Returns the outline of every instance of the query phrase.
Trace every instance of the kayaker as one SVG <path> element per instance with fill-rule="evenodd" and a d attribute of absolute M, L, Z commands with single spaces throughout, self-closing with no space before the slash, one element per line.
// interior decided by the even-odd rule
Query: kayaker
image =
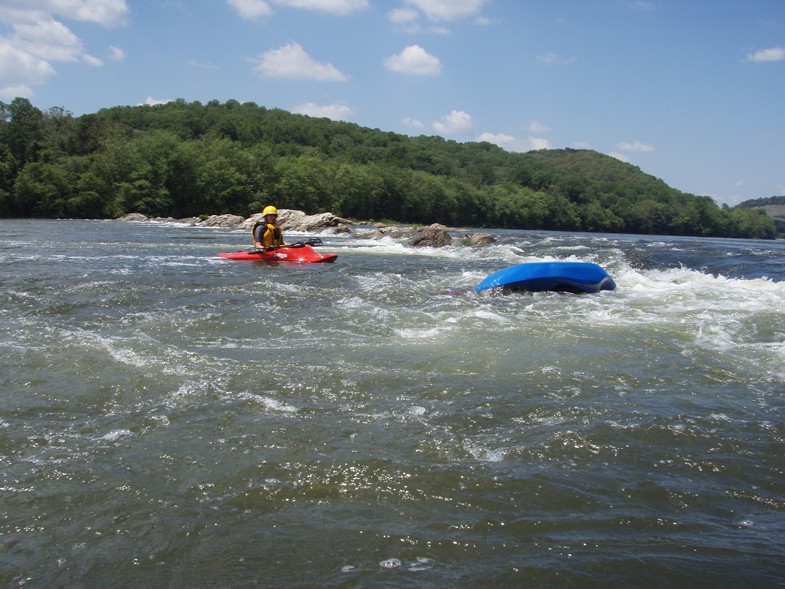
<path fill-rule="evenodd" d="M 285 245 L 281 229 L 277 224 L 277 209 L 273 206 L 266 206 L 262 212 L 263 220 L 255 223 L 252 230 L 254 245 L 257 249 L 269 249 L 279 247 Z"/>

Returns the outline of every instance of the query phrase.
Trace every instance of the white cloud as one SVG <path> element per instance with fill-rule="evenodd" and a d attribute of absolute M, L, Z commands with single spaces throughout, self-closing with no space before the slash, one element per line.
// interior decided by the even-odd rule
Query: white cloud
<path fill-rule="evenodd" d="M 0 21 L 11 23 L 18 23 L 24 21 L 34 21 L 55 16 L 70 20 L 95 23 L 107 27 L 125 25 L 128 8 L 124 0 L 3 0 L 0 4 Z"/>
<path fill-rule="evenodd" d="M 390 11 L 387 15 L 388 20 L 394 24 L 401 25 L 407 25 L 418 21 L 420 14 L 415 10 L 408 8 L 400 8 Z"/>
<path fill-rule="evenodd" d="M 88 54 L 84 54 L 81 59 L 87 64 L 94 67 L 98 67 L 103 66 L 103 61 L 98 58 Z"/>
<path fill-rule="evenodd" d="M 483 6 L 489 0 L 406 0 L 407 4 L 414 7 L 426 15 L 427 18 L 432 21 L 452 21 L 464 18 L 477 16 Z"/>
<path fill-rule="evenodd" d="M 1 0 L 0 5 L 0 21 L 16 23 L 23 21 L 34 21 L 49 16 L 56 16 L 66 19 L 99 24 L 106 27 L 124 25 L 129 10 L 125 0 Z"/>
<path fill-rule="evenodd" d="M 490 19 L 479 14 L 482 7 L 488 0 L 404 0 L 406 6 L 394 9 L 387 14 L 388 20 L 406 33 L 413 34 L 418 33 L 430 33 L 442 35 L 449 35 L 451 30 L 439 24 L 433 24 L 423 27 L 419 22 L 422 17 L 431 23 L 439 23 L 455 21 L 467 18 L 473 18 L 478 25 L 487 25 L 491 23 Z"/>
<path fill-rule="evenodd" d="M 35 95 L 31 87 L 23 84 L 18 85 L 13 85 L 0 87 L 0 98 L 7 100 L 10 100 L 17 97 L 30 98 Z"/>
<path fill-rule="evenodd" d="M 622 142 L 616 144 L 617 149 L 619 149 L 624 152 L 649 153 L 655 151 L 654 147 L 649 144 L 645 144 L 641 142 L 636 140 L 634 143 Z"/>
<path fill-rule="evenodd" d="M 453 110 L 449 114 L 444 116 L 438 121 L 432 122 L 432 128 L 441 134 L 446 135 L 463 132 L 467 131 L 472 128 L 471 116 L 467 113 L 463 111 Z"/>
<path fill-rule="evenodd" d="M 319 11 L 337 15 L 347 15 L 369 7 L 368 0 L 270 0 L 275 4 L 279 6 Z M 243 20 L 256 20 L 263 17 L 272 15 L 273 11 L 269 0 L 226 0 L 227 4 L 236 10 Z"/>
<path fill-rule="evenodd" d="M 11 26 L 12 32 L 0 37 L 0 93 L 5 97 L 12 92 L 19 96 L 29 97 L 34 95 L 32 87 L 45 83 L 56 71 L 53 64 L 59 62 L 72 62 L 81 61 L 91 66 L 101 66 L 104 62 L 86 51 L 80 39 L 58 18 L 99 24 L 105 26 L 124 25 L 128 9 L 125 0 L 1 0 L 0 5 L 0 22 Z"/>
<path fill-rule="evenodd" d="M 172 99 L 156 99 L 151 96 L 147 96 L 149 97 L 145 100 L 143 104 L 149 106 L 164 104 L 171 102 L 172 102 Z"/>
<path fill-rule="evenodd" d="M 420 121 L 416 119 L 410 117 L 406 117 L 400 121 L 408 127 L 419 129 L 423 128 L 424 124 Z"/>
<path fill-rule="evenodd" d="M 266 0 L 227 0 L 227 4 L 236 10 L 241 18 L 248 20 L 256 20 L 262 17 L 267 16 L 272 14 L 272 9 Z"/>
<path fill-rule="evenodd" d="M 347 120 L 354 116 L 354 111 L 350 108 L 344 105 L 338 104 L 324 105 L 320 105 L 310 102 L 292 108 L 292 112 L 315 117 L 325 117 L 334 120 Z"/>
<path fill-rule="evenodd" d="M 300 45 L 292 42 L 280 48 L 268 51 L 262 54 L 256 59 L 251 61 L 257 63 L 253 70 L 266 77 L 300 79 L 308 79 L 322 81 L 347 81 L 347 77 L 331 64 L 327 63 L 321 63 L 314 61 Z"/>
<path fill-rule="evenodd" d="M 536 137 L 530 137 L 525 140 L 524 144 L 525 148 L 523 151 L 539 150 L 544 149 L 551 149 L 552 145 L 550 141 L 546 138 Z"/>
<path fill-rule="evenodd" d="M 630 163 L 630 158 L 624 154 L 623 153 L 615 152 L 610 152 L 608 155 L 626 163 Z"/>
<path fill-rule="evenodd" d="M 274 0 L 277 5 L 320 11 L 338 15 L 345 15 L 365 9 L 369 6 L 368 0 Z"/>
<path fill-rule="evenodd" d="M 497 134 L 485 132 L 478 137 L 477 141 L 483 142 L 487 142 L 492 143 L 501 147 L 509 146 L 515 142 L 515 137 L 502 133 Z"/>
<path fill-rule="evenodd" d="M 550 52 L 537 57 L 537 59 L 540 64 L 547 66 L 567 66 L 575 64 L 575 58 L 566 58 L 556 53 Z"/>
<path fill-rule="evenodd" d="M 774 47 L 757 51 L 756 52 L 747 54 L 747 61 L 756 62 L 771 62 L 785 60 L 785 48 L 777 46 L 779 47 Z"/>
<path fill-rule="evenodd" d="M 119 61 L 124 61 L 127 56 L 124 50 L 120 48 L 114 46 L 110 46 L 110 56 L 112 60 Z"/>
<path fill-rule="evenodd" d="M 126 17 L 129 11 L 128 6 L 124 0 L 84 0 L 77 2 L 70 0 L 49 0 L 42 3 L 58 7 L 54 12 L 65 17 L 80 21 L 93 22 L 105 26 L 121 26 L 127 23 Z"/>
<path fill-rule="evenodd" d="M 529 137 L 525 139 L 519 139 L 513 136 L 503 133 L 496 134 L 485 132 L 478 137 L 478 141 L 486 141 L 494 144 L 508 151 L 517 152 L 525 152 L 534 150 L 547 149 L 552 148 L 552 144 L 548 139 L 539 137 Z"/>
<path fill-rule="evenodd" d="M 14 46 L 8 39 L 0 37 L 0 96 L 6 99 L 18 96 L 31 98 L 34 94 L 32 86 L 42 84 L 51 76 L 55 74 L 54 68 L 46 61 Z"/>
<path fill-rule="evenodd" d="M 206 70 L 221 70 L 220 66 L 212 62 L 201 62 L 197 60 L 192 59 L 187 62 L 187 66 L 199 69 Z"/>
<path fill-rule="evenodd" d="M 508 151 L 521 152 L 544 149 L 549 149 L 553 146 L 547 138 L 535 136 L 529 136 L 522 139 L 508 134 L 502 133 L 495 134 L 486 132 L 481 134 L 478 140 L 493 143 L 503 148 Z M 550 127 L 543 124 L 535 120 L 523 126 L 524 130 L 530 133 L 538 134 L 542 134 L 550 131 Z"/>
<path fill-rule="evenodd" d="M 388 57 L 384 62 L 386 67 L 395 72 L 422 76 L 441 74 L 442 66 L 438 58 L 430 54 L 418 45 L 412 45 L 407 47 L 399 54 Z"/>
<path fill-rule="evenodd" d="M 550 127 L 543 124 L 538 121 L 534 120 L 525 127 L 525 131 L 526 130 L 532 133 L 541 134 L 550 131 Z"/>
<path fill-rule="evenodd" d="M 8 38 L 19 48 L 34 56 L 47 61 L 57 61 L 70 62 L 77 61 L 84 53 L 81 41 L 63 24 L 50 18 L 45 18 L 32 23 L 14 24 L 15 33 Z"/>

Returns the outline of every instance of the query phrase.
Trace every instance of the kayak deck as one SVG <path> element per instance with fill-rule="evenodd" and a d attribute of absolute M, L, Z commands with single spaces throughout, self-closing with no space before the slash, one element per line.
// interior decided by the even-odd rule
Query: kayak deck
<path fill-rule="evenodd" d="M 323 254 L 318 252 L 309 245 L 304 244 L 290 247 L 285 246 L 270 251 L 256 250 L 244 250 L 233 252 L 224 252 L 216 254 L 225 259 L 240 261 L 260 261 L 279 262 L 302 263 L 332 263 L 338 258 L 337 254 L 333 253 Z"/>
<path fill-rule="evenodd" d="M 501 270 L 486 277 L 474 290 L 478 292 L 493 288 L 502 288 L 510 290 L 535 291 L 555 291 L 577 293 L 594 293 L 604 290 L 613 290 L 616 286 L 615 282 L 602 267 L 596 264 L 583 262 L 531 262 L 517 265 Z"/>

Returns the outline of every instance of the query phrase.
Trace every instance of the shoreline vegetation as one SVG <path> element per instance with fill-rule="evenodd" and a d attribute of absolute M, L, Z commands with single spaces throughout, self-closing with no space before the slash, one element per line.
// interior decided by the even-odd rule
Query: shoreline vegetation
<path fill-rule="evenodd" d="M 592 150 L 552 149 L 514 154 L 488 142 L 457 143 L 434 135 L 413 137 L 236 101 L 187 102 L 182 99 L 155 106 L 117 106 L 77 117 L 58 106 L 42 112 L 23 97 L 0 104 L 0 218 L 120 218 L 134 211 L 152 218 L 200 218 L 237 213 L 250 214 L 273 202 L 279 208 L 306 212 L 331 211 L 345 219 L 393 219 L 406 225 L 464 227 L 710 237 L 775 238 L 778 226 L 762 207 L 720 207 L 709 197 L 685 193 L 627 163 Z"/>

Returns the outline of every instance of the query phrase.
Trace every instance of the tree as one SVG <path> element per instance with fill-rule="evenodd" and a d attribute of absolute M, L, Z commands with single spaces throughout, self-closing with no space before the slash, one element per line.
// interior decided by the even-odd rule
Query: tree
<path fill-rule="evenodd" d="M 116 186 L 117 191 L 109 208 L 112 214 L 117 216 L 130 212 L 137 212 L 154 216 L 170 216 L 176 213 L 176 203 L 171 189 L 176 187 L 175 161 L 180 143 L 179 137 L 169 132 L 156 130 L 143 134 L 129 142 L 115 141 L 109 146 L 107 157 L 115 164 L 109 166 L 107 171 L 113 172 L 112 184 Z"/>
<path fill-rule="evenodd" d="M 66 202 L 72 194 L 73 179 L 69 176 L 64 168 L 55 164 L 42 162 L 33 162 L 24 167 L 15 184 L 15 209 L 21 216 L 51 218 L 57 218 L 64 217 L 66 212 Z"/>
<path fill-rule="evenodd" d="M 280 159 L 276 166 L 276 170 L 279 180 L 273 192 L 273 198 L 279 207 L 300 209 L 309 214 L 323 210 L 322 205 L 330 202 L 323 183 L 326 169 L 325 162 L 316 155 L 306 155 L 301 157 L 288 157 Z"/>
<path fill-rule="evenodd" d="M 7 146 L 19 169 L 23 168 L 26 163 L 36 161 L 43 139 L 42 129 L 43 113 L 24 98 L 15 98 L 10 104 L 0 103 L 0 140 Z"/>
<path fill-rule="evenodd" d="M 182 99 L 156 106 L 115 107 L 75 118 L 61 106 L 42 113 L 22 97 L 0 105 L 0 214 L 8 216 L 30 215 L 113 216 L 135 211 L 155 216 L 192 216 L 216 213 L 251 213 L 270 203 L 312 212 L 329 210 L 362 219 L 377 218 L 407 222 L 515 228 L 696 235 L 772 236 L 777 228 L 768 217 L 719 209 L 712 199 L 683 193 L 629 164 L 590 150 L 554 149 L 513 154 L 487 142 L 460 143 L 437 137 L 413 137 L 361 127 L 356 124 L 298 115 L 236 101 L 187 102 Z"/>

